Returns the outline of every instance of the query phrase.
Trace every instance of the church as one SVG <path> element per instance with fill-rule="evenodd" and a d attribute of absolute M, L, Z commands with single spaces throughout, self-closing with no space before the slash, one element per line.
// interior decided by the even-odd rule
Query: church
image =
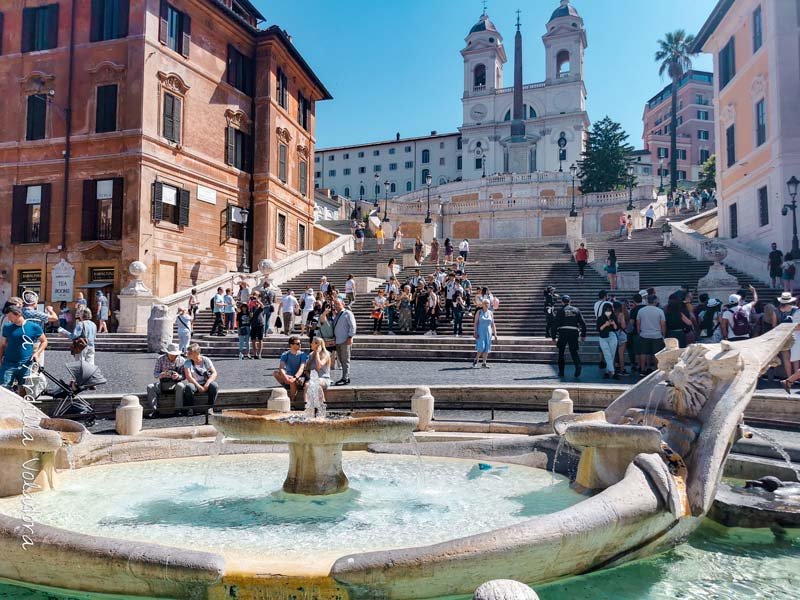
<path fill-rule="evenodd" d="M 589 122 L 586 110 L 586 91 L 583 74 L 587 40 L 583 20 L 568 0 L 562 0 L 547 22 L 542 39 L 545 50 L 545 80 L 524 84 L 522 53 L 523 38 L 518 14 L 514 39 L 513 86 L 504 87 L 504 69 L 508 61 L 503 37 L 485 11 L 468 33 L 462 50 L 464 77 L 462 100 L 462 125 L 458 131 L 411 138 L 401 138 L 364 144 L 318 149 L 315 153 L 315 188 L 328 188 L 332 193 L 352 198 L 395 197 L 433 185 L 472 180 L 495 174 L 568 173 L 569 166 L 580 159 Z"/>

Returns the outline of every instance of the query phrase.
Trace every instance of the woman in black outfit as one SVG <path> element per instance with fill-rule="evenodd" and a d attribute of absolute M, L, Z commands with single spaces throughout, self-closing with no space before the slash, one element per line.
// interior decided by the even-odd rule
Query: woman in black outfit
<path fill-rule="evenodd" d="M 687 328 L 691 329 L 693 325 L 685 305 L 679 296 L 669 296 L 668 303 L 665 312 L 665 317 L 667 333 L 665 337 L 670 337 L 678 339 L 680 348 L 685 348 L 687 343 L 686 336 Z"/>

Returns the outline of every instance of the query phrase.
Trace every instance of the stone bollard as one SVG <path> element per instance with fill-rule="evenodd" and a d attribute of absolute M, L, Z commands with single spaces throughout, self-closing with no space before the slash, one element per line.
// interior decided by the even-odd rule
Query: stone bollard
<path fill-rule="evenodd" d="M 423 431 L 427 430 L 433 418 L 434 404 L 434 398 L 431 393 L 429 387 L 425 386 L 416 387 L 411 400 L 411 411 L 417 414 L 419 421 L 416 431 Z"/>
<path fill-rule="evenodd" d="M 152 307 L 147 329 L 148 345 L 148 351 L 153 352 L 164 353 L 168 344 L 172 343 L 173 335 L 173 320 L 169 317 L 167 305 L 157 304 Z"/>
<path fill-rule="evenodd" d="M 524 584 L 513 580 L 492 580 L 481 585 L 475 592 L 473 596 L 473 600 L 538 600 L 538 595 L 531 588 Z"/>
<path fill-rule="evenodd" d="M 573 413 L 573 402 L 570 397 L 567 389 L 554 389 L 551 398 L 548 403 L 549 421 L 551 425 L 554 423 L 555 419 L 563 415 Z"/>
<path fill-rule="evenodd" d="M 665 338 L 664 340 L 665 346 L 665 350 L 670 351 L 679 349 L 679 340 L 675 338 Z"/>
<path fill-rule="evenodd" d="M 119 407 L 117 407 L 115 417 L 115 429 L 117 434 L 133 436 L 138 434 L 142 431 L 143 412 L 143 408 L 140 404 L 138 397 L 133 395 L 127 395 L 122 397 Z"/>
<path fill-rule="evenodd" d="M 287 391 L 282 387 L 280 388 L 273 388 L 267 405 L 268 409 L 283 412 L 291 412 L 291 406 Z"/>

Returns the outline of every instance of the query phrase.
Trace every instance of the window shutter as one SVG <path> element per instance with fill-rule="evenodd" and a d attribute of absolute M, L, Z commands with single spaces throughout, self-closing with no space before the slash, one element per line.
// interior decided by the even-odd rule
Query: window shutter
<path fill-rule="evenodd" d="M 234 71 L 235 70 L 234 49 L 232 45 L 228 43 L 227 50 L 227 69 L 226 78 L 226 82 L 232 85 L 236 85 L 236 75 Z"/>
<path fill-rule="evenodd" d="M 35 22 L 36 8 L 23 8 L 23 22 L 21 48 L 21 52 L 31 52 L 34 46 L 35 28 Z"/>
<path fill-rule="evenodd" d="M 49 241 L 50 216 L 51 208 L 51 200 L 52 184 L 48 183 L 46 184 L 42 184 L 41 213 L 40 219 L 39 240 L 40 243 L 45 243 Z"/>
<path fill-rule="evenodd" d="M 11 243 L 25 243 L 25 233 L 27 229 L 27 217 L 26 202 L 27 186 L 22 185 L 13 186 L 12 201 L 12 221 Z"/>
<path fill-rule="evenodd" d="M 158 39 L 161 44 L 167 44 L 168 26 L 168 5 L 166 0 L 160 0 L 160 7 L 159 28 Z"/>
<path fill-rule="evenodd" d="M 153 185 L 152 220 L 157 222 L 163 220 L 163 185 L 159 182 L 154 182 Z"/>
<path fill-rule="evenodd" d="M 233 127 L 227 126 L 225 136 L 226 136 L 225 155 L 225 160 L 226 164 L 230 165 L 234 165 L 235 149 L 235 131 Z"/>
<path fill-rule="evenodd" d="M 103 8 L 106 0 L 91 0 L 91 13 L 90 36 L 90 41 L 94 42 L 102 40 L 103 20 Z"/>
<path fill-rule="evenodd" d="M 130 9 L 129 4 L 129 0 L 118 0 L 119 24 L 118 33 L 119 31 L 119 37 L 123 38 L 128 36 L 129 28 L 129 15 Z"/>
<path fill-rule="evenodd" d="M 96 180 L 84 180 L 83 185 L 82 227 L 82 232 L 81 239 L 84 241 L 97 240 L 98 206 L 96 195 Z"/>
<path fill-rule="evenodd" d="M 3 39 L 4 23 L 4 17 L 3 13 L 0 13 L 0 55 L 2 55 L 2 49 L 3 51 L 2 43 Z"/>
<path fill-rule="evenodd" d="M 191 17 L 187 14 L 183 12 L 183 30 L 182 35 L 181 54 L 185 57 L 189 57 L 191 37 Z"/>
<path fill-rule="evenodd" d="M 163 128 L 162 135 L 169 140 L 174 140 L 174 113 L 175 97 L 168 93 L 164 93 L 163 110 Z"/>
<path fill-rule="evenodd" d="M 113 178 L 113 185 L 112 212 L 111 235 L 112 239 L 118 240 L 122 239 L 123 206 L 124 178 Z"/>
<path fill-rule="evenodd" d="M 189 226 L 189 214 L 190 194 L 188 189 L 180 189 L 178 192 L 178 207 L 179 211 L 178 218 L 178 225 L 185 226 Z"/>
<path fill-rule="evenodd" d="M 253 139 L 251 135 L 247 134 L 243 134 L 243 152 L 244 160 L 243 169 L 251 173 L 252 173 L 254 168 L 253 159 L 254 152 L 253 143 Z"/>
<path fill-rule="evenodd" d="M 180 144 L 181 142 L 181 133 L 182 101 L 179 97 L 174 97 L 173 120 L 173 141 Z"/>
<path fill-rule="evenodd" d="M 58 47 L 58 35 L 59 25 L 58 21 L 59 11 L 59 4 L 52 4 L 46 7 L 47 11 L 47 26 L 48 48 L 54 48 Z"/>
<path fill-rule="evenodd" d="M 228 203 L 226 211 L 226 239 L 229 240 L 233 237 L 233 205 Z"/>

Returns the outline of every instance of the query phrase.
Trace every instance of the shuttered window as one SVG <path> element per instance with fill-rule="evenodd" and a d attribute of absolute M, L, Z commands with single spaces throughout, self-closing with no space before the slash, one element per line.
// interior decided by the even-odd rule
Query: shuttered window
<path fill-rule="evenodd" d="M 759 216 L 759 226 L 763 227 L 769 224 L 769 213 L 768 190 L 766 186 L 757 189 L 758 210 Z"/>
<path fill-rule="evenodd" d="M 734 203 L 729 206 L 729 216 L 730 238 L 733 239 L 738 237 L 738 211 L 736 203 Z"/>
<path fill-rule="evenodd" d="M 227 76 L 227 82 L 251 97 L 254 93 L 253 76 L 253 62 L 251 58 L 243 54 L 231 45 L 228 45 Z"/>
<path fill-rule="evenodd" d="M 242 170 L 248 171 L 252 169 L 251 142 L 251 136 L 243 132 L 232 127 L 226 127 L 226 138 L 225 159 L 226 163 Z"/>
<path fill-rule="evenodd" d="M 736 162 L 735 130 L 735 125 L 730 125 L 726 130 L 726 156 L 727 160 L 726 163 L 727 167 L 733 166 Z"/>
<path fill-rule="evenodd" d="M 13 186 L 12 195 L 12 221 L 11 242 L 16 244 L 31 243 L 43 243 L 49 241 L 50 208 L 51 204 L 51 184 Z"/>
<path fill-rule="evenodd" d="M 91 12 L 90 41 L 95 42 L 123 38 L 128 35 L 129 6 L 129 0 L 91 0 Z"/>
<path fill-rule="evenodd" d="M 98 86 L 97 90 L 96 105 L 96 132 L 101 133 L 117 131 L 117 92 L 118 88 L 116 84 L 108 85 Z"/>
<path fill-rule="evenodd" d="M 34 94 L 27 97 L 26 134 L 26 140 L 37 140 L 45 138 L 46 128 L 47 98 L 47 94 Z"/>
<path fill-rule="evenodd" d="M 304 129 L 309 130 L 310 126 L 310 101 L 306 97 L 301 94 L 298 94 L 298 116 L 297 118 L 298 122 Z"/>
<path fill-rule="evenodd" d="M 226 208 L 225 214 L 226 220 L 226 239 L 229 240 L 233 239 L 240 240 L 244 240 L 244 231 L 243 224 L 245 221 L 241 211 L 241 207 L 229 203 Z"/>
<path fill-rule="evenodd" d="M 304 251 L 306 248 L 306 228 L 305 224 L 298 224 L 298 246 L 297 251 Z"/>
<path fill-rule="evenodd" d="M 0 55 L 2 55 L 3 51 L 3 44 L 4 22 L 4 14 L 0 12 Z"/>
<path fill-rule="evenodd" d="M 288 107 L 288 78 L 281 68 L 277 68 L 277 73 L 276 94 L 280 106 L 287 110 Z"/>
<path fill-rule="evenodd" d="M 22 53 L 56 48 L 58 44 L 58 24 L 59 4 L 54 4 L 23 9 L 23 23 L 21 49 Z"/>
<path fill-rule="evenodd" d="M 182 100 L 178 97 L 170 93 L 165 92 L 163 106 L 163 124 L 162 131 L 164 137 L 173 142 L 180 143 L 181 138 Z"/>
<path fill-rule="evenodd" d="M 298 189 L 302 196 L 306 196 L 308 192 L 308 164 L 306 160 L 302 159 L 299 163 L 298 174 Z"/>
<path fill-rule="evenodd" d="M 82 227 L 81 233 L 83 241 L 98 240 L 120 240 L 122 236 L 122 222 L 124 183 L 124 178 L 114 178 L 99 180 L 84 180 L 83 186 Z"/>
<path fill-rule="evenodd" d="M 165 0 L 161 0 L 160 5 L 159 41 L 173 50 L 182 54 L 183 56 L 188 57 L 190 48 L 191 38 L 191 19 L 188 14 L 182 12 L 176 9 Z"/>
<path fill-rule="evenodd" d="M 719 72 L 719 89 L 722 90 L 736 74 L 735 47 L 735 38 L 733 35 L 719 53 L 718 58 Z"/>
<path fill-rule="evenodd" d="M 280 214 L 279 212 L 277 222 L 277 242 L 279 245 L 286 246 L 286 236 L 287 218 L 285 214 Z"/>
<path fill-rule="evenodd" d="M 153 186 L 152 217 L 153 221 L 163 221 L 182 226 L 188 226 L 189 222 L 190 202 L 190 195 L 188 190 L 179 188 L 160 182 L 154 182 Z"/>
<path fill-rule="evenodd" d="M 287 182 L 287 161 L 288 149 L 285 144 L 279 144 L 278 169 L 278 175 L 279 179 L 285 183 Z"/>

